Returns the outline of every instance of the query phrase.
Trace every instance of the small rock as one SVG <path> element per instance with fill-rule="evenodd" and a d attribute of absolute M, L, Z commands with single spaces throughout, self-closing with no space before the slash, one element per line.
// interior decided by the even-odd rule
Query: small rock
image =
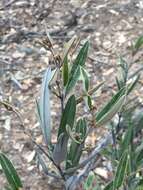
<path fill-rule="evenodd" d="M 76 8 L 80 7 L 82 4 L 83 3 L 82 0 L 70 0 L 70 4 Z"/>
<path fill-rule="evenodd" d="M 74 36 L 75 35 L 75 31 L 70 31 L 69 33 L 68 31 L 68 36 Z"/>
<path fill-rule="evenodd" d="M 12 55 L 13 58 L 16 59 L 20 58 L 24 58 L 25 54 L 24 52 L 22 53 L 18 52 L 20 51 L 15 51 Z"/>
<path fill-rule="evenodd" d="M 104 168 L 97 168 L 95 169 L 95 173 L 97 173 L 97 174 L 105 179 L 108 179 L 108 171 Z"/>
<path fill-rule="evenodd" d="M 112 44 L 111 41 L 104 41 L 103 44 L 102 44 L 104 49 L 107 50 L 110 48 L 111 48 Z"/>
<path fill-rule="evenodd" d="M 27 152 L 25 156 L 24 156 L 28 163 L 30 163 L 34 158 L 36 153 L 34 149 L 32 152 Z"/>

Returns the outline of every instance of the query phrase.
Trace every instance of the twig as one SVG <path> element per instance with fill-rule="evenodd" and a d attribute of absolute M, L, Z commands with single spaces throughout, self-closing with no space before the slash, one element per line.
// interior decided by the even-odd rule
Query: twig
<path fill-rule="evenodd" d="M 33 138 L 32 135 L 25 130 L 24 123 L 21 116 L 20 112 L 13 107 L 12 105 L 5 101 L 0 101 L 0 104 L 5 106 L 5 108 L 9 111 L 11 111 L 15 113 L 18 117 L 20 121 L 21 125 L 20 125 L 22 128 L 25 134 L 29 137 L 30 137 L 30 138 L 34 145 L 35 144 L 47 157 L 55 166 L 58 170 L 60 174 L 64 181 L 65 179 L 65 177 L 63 172 L 59 165 L 56 164 L 51 156 L 38 144 L 36 142 Z"/>
<path fill-rule="evenodd" d="M 61 179 L 61 177 L 56 175 L 57 174 L 49 172 L 49 170 L 46 165 L 42 157 L 41 152 L 38 148 L 36 151 L 38 156 L 38 162 L 40 163 L 37 163 L 41 165 L 43 170 L 45 174 L 49 176 L 57 179 Z"/>

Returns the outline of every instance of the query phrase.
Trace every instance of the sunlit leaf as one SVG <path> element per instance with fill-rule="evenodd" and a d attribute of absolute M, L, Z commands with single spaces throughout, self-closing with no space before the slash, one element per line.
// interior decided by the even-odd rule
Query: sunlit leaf
<path fill-rule="evenodd" d="M 87 71 L 82 67 L 80 67 L 81 71 L 82 80 L 84 84 L 84 90 L 87 91 L 89 90 L 89 79 Z"/>
<path fill-rule="evenodd" d="M 116 113 L 119 112 L 125 101 L 126 95 L 126 89 L 125 87 L 121 89 L 112 97 L 112 98 L 103 108 L 98 114 L 97 112 L 96 118 L 96 122 L 97 126 L 103 125 L 104 124 L 111 120 Z"/>
<path fill-rule="evenodd" d="M 89 45 L 89 44 L 87 41 L 81 49 L 74 62 L 72 66 L 71 70 L 69 74 L 69 80 L 67 84 L 66 91 L 66 95 L 70 92 L 75 85 L 78 80 L 80 76 L 80 66 L 84 66 L 85 64 L 85 63 L 87 56 Z"/>
<path fill-rule="evenodd" d="M 74 62 L 71 70 L 70 77 L 71 77 L 76 70 L 78 66 L 84 66 L 86 61 L 87 55 L 88 54 L 89 42 L 88 41 L 86 42 L 85 43 L 79 52 Z"/>
<path fill-rule="evenodd" d="M 76 71 L 73 73 L 73 75 L 69 80 L 67 84 L 66 91 L 66 95 L 73 89 L 77 82 L 80 76 L 80 67 L 77 67 Z"/>
<path fill-rule="evenodd" d="M 128 85 L 127 94 L 128 95 L 134 88 L 138 82 L 140 77 L 140 75 L 135 76 L 132 80 L 132 82 Z"/>

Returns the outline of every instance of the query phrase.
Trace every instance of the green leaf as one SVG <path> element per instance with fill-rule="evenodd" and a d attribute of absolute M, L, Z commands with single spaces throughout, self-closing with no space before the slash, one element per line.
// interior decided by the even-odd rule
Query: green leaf
<path fill-rule="evenodd" d="M 0 153 L 0 165 L 2 166 L 3 172 L 4 172 L 8 182 L 12 189 L 13 190 L 17 190 L 22 187 L 22 184 L 20 179 L 14 167 L 8 158 L 2 153 Z"/>
<path fill-rule="evenodd" d="M 130 123 L 124 137 L 122 142 L 121 145 L 121 153 L 122 153 L 126 150 L 127 150 L 129 146 L 131 143 L 133 136 L 133 132 L 134 126 L 130 121 Z"/>
<path fill-rule="evenodd" d="M 80 67 L 81 71 L 82 80 L 84 84 L 84 90 L 87 91 L 89 90 L 89 78 L 86 70 L 82 67 Z"/>
<path fill-rule="evenodd" d="M 88 95 L 84 97 L 85 102 L 88 109 L 91 110 L 92 108 L 92 101 L 91 96 Z"/>
<path fill-rule="evenodd" d="M 97 126 L 103 125 L 104 124 L 111 120 L 116 113 L 119 112 L 125 101 L 126 95 L 126 89 L 125 87 L 121 89 L 112 97 L 112 98 L 103 108 L 98 114 L 97 112 L 96 118 L 96 122 Z"/>
<path fill-rule="evenodd" d="M 56 70 L 51 71 L 51 70 L 49 67 L 46 71 L 43 79 L 41 92 L 39 106 L 41 108 L 38 108 L 39 115 L 41 119 L 41 126 L 45 141 L 47 145 L 50 145 L 51 143 L 51 116 L 50 99 L 50 91 L 49 87 L 50 83 L 52 80 L 55 74 Z"/>
<path fill-rule="evenodd" d="M 138 50 L 142 47 L 143 43 L 143 36 L 140 36 L 137 40 L 134 46 L 134 54 L 137 53 Z"/>
<path fill-rule="evenodd" d="M 87 56 L 89 47 L 89 42 L 88 41 L 86 42 L 85 43 L 81 49 L 74 62 L 70 73 L 70 77 L 72 77 L 72 76 L 76 70 L 78 66 L 84 66 L 86 61 Z"/>
<path fill-rule="evenodd" d="M 75 97 L 73 94 L 68 100 L 64 110 L 62 114 L 61 120 L 60 122 L 60 126 L 58 132 L 58 136 L 59 138 L 60 134 L 64 133 L 68 133 L 66 131 L 66 125 L 69 125 L 72 129 L 74 122 L 74 120 L 76 112 L 76 102 Z"/>
<path fill-rule="evenodd" d="M 87 128 L 87 126 L 85 118 L 80 118 L 77 122 L 77 124 L 75 130 L 76 133 L 80 134 L 80 139 L 83 140 L 85 139 Z"/>
<path fill-rule="evenodd" d="M 87 99 L 87 101 L 89 109 L 92 109 L 92 100 L 90 96 L 87 96 L 88 101 Z"/>
<path fill-rule="evenodd" d="M 119 58 L 118 69 L 118 77 L 116 77 L 116 82 L 119 90 L 125 86 L 126 84 L 127 79 L 128 71 L 129 70 L 127 62 L 123 59 L 124 58 L 120 56 Z"/>
<path fill-rule="evenodd" d="M 105 190 L 113 190 L 113 181 L 112 181 L 106 185 L 104 189 Z"/>
<path fill-rule="evenodd" d="M 68 60 L 67 55 L 64 60 L 62 68 L 63 70 L 62 69 L 63 79 L 63 84 L 65 87 L 68 81 L 69 75 L 68 64 Z"/>
<path fill-rule="evenodd" d="M 143 185 L 139 186 L 134 190 L 143 190 Z"/>
<path fill-rule="evenodd" d="M 89 42 L 88 43 L 87 41 L 81 49 L 75 60 L 71 69 L 71 70 L 68 83 L 67 84 L 66 91 L 66 95 L 70 92 L 75 85 L 78 80 L 80 76 L 80 66 L 84 66 L 85 64 L 85 63 L 87 56 L 89 46 Z"/>
<path fill-rule="evenodd" d="M 81 143 L 80 141 L 76 139 L 74 135 L 75 135 L 74 131 L 72 131 L 70 126 L 68 124 L 66 127 L 66 130 L 69 136 L 72 140 L 78 144 L 82 144 Z"/>
<path fill-rule="evenodd" d="M 114 181 L 113 182 L 113 190 L 115 190 L 122 186 L 124 183 L 124 177 L 125 179 L 128 163 L 128 153 L 127 151 L 123 153 L 118 165 L 116 172 Z"/>
<path fill-rule="evenodd" d="M 143 159 L 143 155 L 142 157 L 143 153 L 143 142 L 136 148 L 135 153 L 135 159 L 134 157 L 137 168 L 139 168 L 141 166 L 142 168 Z"/>
<path fill-rule="evenodd" d="M 75 137 L 78 142 L 78 144 L 75 140 L 72 140 L 69 150 L 69 152 L 67 156 L 66 169 L 72 168 L 78 165 L 82 152 L 83 146 L 84 148 L 84 143 L 86 135 L 86 132 L 87 128 L 85 119 L 82 119 L 82 118 L 78 120 L 75 130 Z M 79 144 L 79 142 L 80 142 L 82 143 Z"/>
<path fill-rule="evenodd" d="M 92 188 L 93 188 L 93 183 L 95 179 L 95 176 L 93 172 L 90 172 L 85 183 L 84 184 L 84 190 L 88 190 Z"/>
<path fill-rule="evenodd" d="M 135 76 L 132 80 L 132 81 L 128 86 L 127 91 L 127 95 L 132 91 L 138 82 L 140 77 L 140 75 Z"/>
<path fill-rule="evenodd" d="M 81 73 L 80 72 L 80 67 L 78 66 L 74 73 L 73 74 L 73 75 L 69 80 L 66 87 L 66 91 L 65 94 L 67 95 L 74 87 L 79 79 Z"/>
<path fill-rule="evenodd" d="M 123 85 L 122 83 L 123 82 L 119 80 L 117 76 L 116 79 L 116 83 L 119 91 L 121 89 Z"/>

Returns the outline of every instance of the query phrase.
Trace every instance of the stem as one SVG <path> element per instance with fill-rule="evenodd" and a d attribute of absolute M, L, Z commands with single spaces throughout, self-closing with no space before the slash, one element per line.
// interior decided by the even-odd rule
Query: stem
<path fill-rule="evenodd" d="M 120 130 L 120 127 L 122 115 L 121 113 L 118 113 L 118 119 L 119 117 L 118 122 L 118 123 L 116 127 L 116 134 L 117 136 Z"/>
<path fill-rule="evenodd" d="M 61 110 L 63 114 L 64 106 L 64 95 L 61 89 L 59 81 L 56 81 L 56 83 L 60 97 L 61 105 Z"/>

